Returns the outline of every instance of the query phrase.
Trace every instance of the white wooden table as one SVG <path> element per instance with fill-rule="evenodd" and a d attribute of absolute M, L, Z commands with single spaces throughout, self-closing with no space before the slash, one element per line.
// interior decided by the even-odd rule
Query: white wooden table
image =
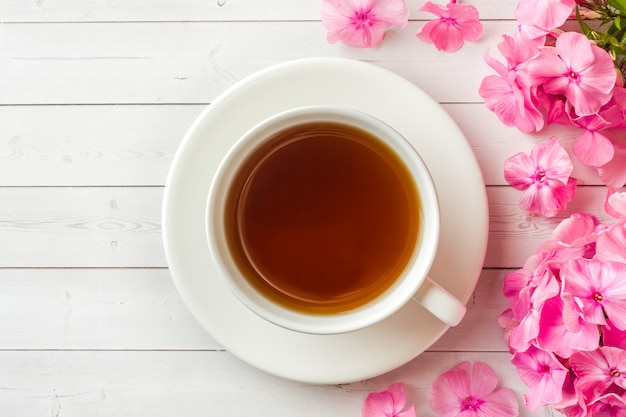
<path fill-rule="evenodd" d="M 502 385 L 514 388 L 521 400 L 525 388 L 512 365 L 495 318 L 507 307 L 501 292 L 503 277 L 522 263 L 562 217 L 549 220 L 526 216 L 516 207 L 519 194 L 503 181 L 502 161 L 556 133 L 569 144 L 576 137 L 572 130 L 551 128 L 539 135 L 525 135 L 504 126 L 485 107 L 477 92 L 481 79 L 491 72 L 482 59 L 485 53 L 495 54 L 501 34 L 512 32 L 515 0 L 475 0 L 485 27 L 482 39 L 448 55 L 415 39 L 415 33 L 429 16 L 416 11 L 423 2 L 409 1 L 411 21 L 405 29 L 390 31 L 380 49 L 360 50 L 326 43 L 317 0 L 0 0 L 0 416 L 154 416 L 359 416 L 365 394 L 401 380 L 407 385 L 408 402 L 415 402 L 418 416 L 435 416 L 426 401 L 431 382 L 441 372 L 463 360 L 483 360 L 495 370 Z M 439 101 L 464 131 L 474 150 L 486 181 L 490 210 L 490 241 L 483 271 L 465 320 L 414 360 L 396 370 L 362 382 L 332 386 L 313 386 L 272 377 L 232 357 L 194 321 L 174 288 L 164 256 L 160 226 L 163 186 L 174 154 L 189 125 L 216 96 L 239 79 L 274 63 L 311 56 L 343 57 L 368 61 L 404 76 Z M 564 216 L 582 209 L 601 216 L 604 190 L 594 173 L 575 163 L 575 175 L 584 182 Z M 522 407 L 520 416 L 551 416 L 550 409 L 530 413 Z"/>

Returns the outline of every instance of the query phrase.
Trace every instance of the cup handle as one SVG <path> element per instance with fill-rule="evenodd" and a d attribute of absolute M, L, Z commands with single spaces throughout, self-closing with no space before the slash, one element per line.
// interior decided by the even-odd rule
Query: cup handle
<path fill-rule="evenodd" d="M 424 307 L 437 318 L 449 326 L 453 327 L 459 324 L 466 312 L 466 306 L 438 284 L 428 277 L 427 277 L 422 284 L 415 295 L 413 296 L 413 300 L 417 302 Z"/>

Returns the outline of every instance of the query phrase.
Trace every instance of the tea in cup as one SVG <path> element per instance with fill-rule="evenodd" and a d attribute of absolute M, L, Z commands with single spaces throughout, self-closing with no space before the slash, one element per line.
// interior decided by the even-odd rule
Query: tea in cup
<path fill-rule="evenodd" d="M 232 147 L 220 165 L 211 185 L 207 203 L 207 236 L 211 254 L 232 293 L 248 308 L 271 323 L 296 331 L 317 334 L 334 334 L 358 330 L 383 320 L 414 298 L 447 325 L 456 325 L 465 314 L 465 306 L 427 276 L 436 253 L 439 233 L 439 206 L 435 188 L 427 168 L 417 152 L 403 136 L 378 118 L 355 109 L 336 106 L 309 106 L 289 110 L 268 118 L 252 128 Z"/>

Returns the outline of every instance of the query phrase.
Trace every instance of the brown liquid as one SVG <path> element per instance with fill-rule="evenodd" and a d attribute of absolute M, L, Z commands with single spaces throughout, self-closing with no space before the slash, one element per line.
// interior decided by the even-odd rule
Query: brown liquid
<path fill-rule="evenodd" d="M 238 266 L 249 281 L 260 291 L 280 304 L 299 311 L 321 314 L 344 312 L 368 303 L 389 289 L 403 271 L 415 247 L 419 225 L 419 202 L 415 184 L 406 168 L 391 149 L 381 141 L 365 131 L 338 123 L 315 122 L 290 128 L 277 134 L 250 158 L 237 173 L 229 194 L 225 215 L 228 244 Z"/>

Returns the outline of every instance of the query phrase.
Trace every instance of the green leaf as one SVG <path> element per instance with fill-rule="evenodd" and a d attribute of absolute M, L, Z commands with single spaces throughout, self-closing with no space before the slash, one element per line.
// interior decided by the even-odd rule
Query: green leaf
<path fill-rule="evenodd" d="M 578 5 L 577 7 L 576 5 L 576 17 L 579 24 L 585 36 L 586 36 L 590 39 L 592 39 L 590 36 L 591 31 L 590 27 L 586 24 L 582 18 L 581 18 Z"/>
<path fill-rule="evenodd" d="M 619 30 L 621 30 L 622 29 L 621 24 L 621 18 L 622 17 L 618 16 L 614 19 L 614 26 Z"/>
<path fill-rule="evenodd" d="M 612 7 L 618 10 L 619 10 L 620 14 L 625 15 L 626 15 L 626 0 L 608 0 L 608 4 Z"/>

